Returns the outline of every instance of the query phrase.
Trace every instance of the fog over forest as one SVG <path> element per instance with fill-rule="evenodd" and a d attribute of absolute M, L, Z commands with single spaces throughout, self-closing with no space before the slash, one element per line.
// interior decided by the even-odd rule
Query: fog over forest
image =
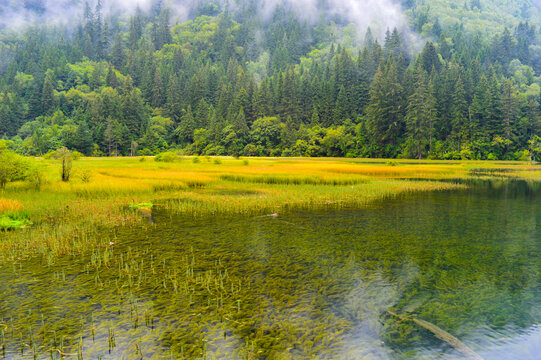
<path fill-rule="evenodd" d="M 535 159 L 539 150 L 541 74 L 541 47 L 539 2 L 526 0 L 406 1 L 306 0 L 294 1 L 260 0 L 210 1 L 61 1 L 29 0 L 3 2 L 0 6 L 0 133 L 14 151 L 28 155 L 41 155 L 64 146 L 87 155 L 150 155 L 173 149 L 189 154 L 216 155 L 393 157 L 451 159 Z"/>

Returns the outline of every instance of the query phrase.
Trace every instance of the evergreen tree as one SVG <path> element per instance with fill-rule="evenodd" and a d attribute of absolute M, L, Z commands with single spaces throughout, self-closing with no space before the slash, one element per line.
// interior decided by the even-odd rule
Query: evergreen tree
<path fill-rule="evenodd" d="M 451 114 L 452 120 L 452 136 L 456 143 L 456 148 L 459 152 L 463 144 L 467 140 L 468 130 L 468 106 L 466 98 L 466 94 L 461 76 L 459 77 L 455 85 L 452 100 Z"/>
<path fill-rule="evenodd" d="M 41 108 L 44 114 L 50 115 L 54 109 L 55 105 L 55 100 L 54 89 L 52 81 L 52 72 L 47 72 L 43 85 L 41 100 Z"/>
<path fill-rule="evenodd" d="M 407 130 L 408 143 L 412 157 L 421 159 L 425 154 L 430 142 L 431 134 L 433 130 L 431 124 L 435 120 L 431 118 L 435 111 L 430 107 L 435 103 L 431 98 L 429 90 L 426 72 L 422 69 L 417 69 L 416 74 L 417 80 L 415 84 L 415 90 L 409 98 L 409 102 L 405 119 Z"/>
<path fill-rule="evenodd" d="M 86 155 L 91 155 L 93 148 L 93 139 L 92 134 L 88 125 L 84 120 L 77 126 L 77 130 L 75 134 L 75 150 L 76 150 Z"/>
<path fill-rule="evenodd" d="M 176 128 L 175 133 L 179 141 L 183 144 L 188 144 L 193 141 L 193 136 L 195 128 L 195 122 L 191 107 L 192 106 L 188 106 L 181 118 L 178 127 Z"/>
<path fill-rule="evenodd" d="M 503 117 L 502 118 L 503 122 L 501 125 L 503 132 L 504 137 L 507 142 L 507 146 L 511 145 L 512 140 L 514 125 L 519 111 L 516 90 L 511 80 L 508 79 L 503 82 L 501 99 L 502 113 Z M 508 148 L 505 150 L 509 150 Z"/>

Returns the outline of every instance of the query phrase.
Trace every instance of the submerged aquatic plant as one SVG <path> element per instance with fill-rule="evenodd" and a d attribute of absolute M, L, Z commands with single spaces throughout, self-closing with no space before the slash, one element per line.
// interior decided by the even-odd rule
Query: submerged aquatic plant
<path fill-rule="evenodd" d="M 32 224 L 29 213 L 25 212 L 11 212 L 0 215 L 0 231 L 6 231 L 18 229 L 23 228 L 27 226 Z"/>

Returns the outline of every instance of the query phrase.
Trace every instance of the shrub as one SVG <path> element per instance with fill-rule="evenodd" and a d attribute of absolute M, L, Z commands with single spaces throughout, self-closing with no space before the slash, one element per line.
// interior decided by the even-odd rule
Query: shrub
<path fill-rule="evenodd" d="M 47 183 L 46 177 L 45 176 L 41 169 L 36 166 L 30 166 L 26 176 L 26 180 L 37 190 L 39 191 L 43 185 Z"/>
<path fill-rule="evenodd" d="M 89 183 L 91 179 L 92 175 L 91 171 L 87 169 L 82 169 L 79 175 L 79 177 L 83 183 Z"/>
<path fill-rule="evenodd" d="M 159 154 L 155 156 L 154 160 L 157 162 L 173 162 L 180 161 L 181 159 L 179 155 L 175 152 L 169 151 L 171 152 L 164 152 Z"/>
<path fill-rule="evenodd" d="M 194 164 L 198 164 L 202 162 L 201 161 L 198 157 L 194 157 L 192 160 L 193 165 Z"/>
<path fill-rule="evenodd" d="M 71 154 L 73 160 L 78 160 L 85 155 L 83 155 L 83 154 L 77 151 L 72 151 Z"/>
<path fill-rule="evenodd" d="M 281 152 L 281 156 L 284 157 L 289 157 L 293 156 L 293 153 L 291 149 L 287 148 L 285 149 Z"/>
<path fill-rule="evenodd" d="M 248 166 L 249 165 L 249 161 L 245 159 L 243 161 L 243 165 L 246 166 Z"/>
<path fill-rule="evenodd" d="M 0 188 L 5 188 L 7 183 L 15 181 L 26 180 L 27 177 L 31 168 L 29 160 L 9 150 L 5 150 L 0 152 Z"/>
<path fill-rule="evenodd" d="M 223 164 L 222 163 L 221 159 L 215 159 L 214 162 L 214 164 L 219 165 Z"/>
<path fill-rule="evenodd" d="M 59 160 L 61 160 L 60 161 L 62 165 L 62 169 L 61 178 L 63 182 L 69 182 L 72 166 L 73 157 L 73 153 L 65 147 L 62 148 L 57 150 L 56 153 L 55 158 Z"/>

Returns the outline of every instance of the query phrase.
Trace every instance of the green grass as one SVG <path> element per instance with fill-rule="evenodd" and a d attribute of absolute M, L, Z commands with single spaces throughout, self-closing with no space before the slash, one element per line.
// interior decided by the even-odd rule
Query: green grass
<path fill-rule="evenodd" d="M 11 212 L 0 215 L 0 231 L 4 231 L 2 232 L 13 230 L 20 229 L 32 224 L 30 220 L 30 214 L 27 212 Z"/>
<path fill-rule="evenodd" d="M 479 169 L 490 169 L 482 172 L 491 176 L 526 178 L 534 181 L 541 178 L 540 167 L 518 162 L 481 162 L 395 161 L 391 164 L 385 160 L 343 159 L 260 158 L 238 159 L 224 157 L 195 161 L 189 158 L 178 162 L 143 161 L 137 158 L 84 158 L 74 163 L 74 174 L 85 174 L 84 178 L 74 175 L 69 183 L 60 182 L 59 164 L 53 160 L 38 159 L 45 171 L 46 182 L 38 192 L 31 185 L 22 182 L 9 184 L 0 194 L 1 229 L 15 231 L 3 232 L 0 239 L 0 262 L 42 254 L 51 259 L 66 254 L 76 254 L 108 241 L 113 237 L 115 228 L 145 222 L 141 213 L 130 210 L 130 205 L 154 204 L 173 212 L 196 216 L 213 216 L 217 214 L 238 214 L 263 215 L 286 211 L 354 207 L 412 192 L 442 190 L 457 188 L 456 184 L 428 181 L 435 179 L 439 180 L 465 178 L 476 175 Z M 11 208 L 28 215 L 23 219 L 13 218 L 6 215 Z"/>

